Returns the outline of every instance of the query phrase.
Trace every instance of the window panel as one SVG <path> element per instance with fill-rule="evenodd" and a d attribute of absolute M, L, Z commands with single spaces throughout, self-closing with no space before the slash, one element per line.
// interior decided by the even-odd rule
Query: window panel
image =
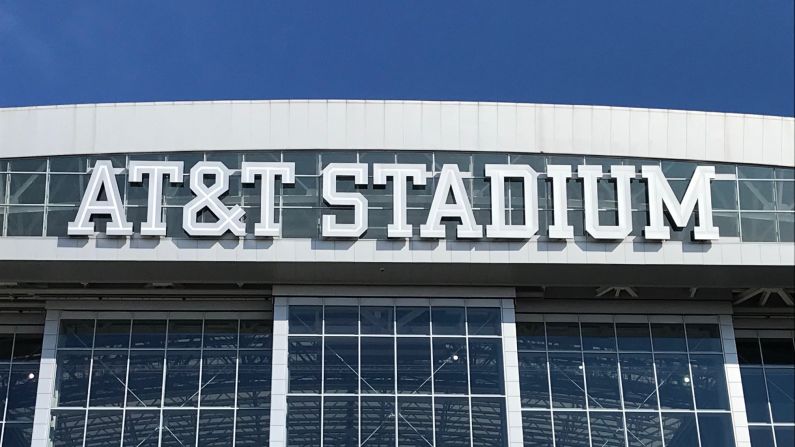
<path fill-rule="evenodd" d="M 395 447 L 395 403 L 393 397 L 362 397 L 361 402 L 361 445 L 371 447 Z"/>
<path fill-rule="evenodd" d="M 430 334 L 430 309 L 426 307 L 406 307 L 400 306 L 396 308 L 396 330 L 398 335 L 426 335 Z"/>
<path fill-rule="evenodd" d="M 203 358 L 201 388 L 201 393 L 200 400 L 203 407 L 209 406 L 213 407 L 234 406 L 235 402 L 235 394 L 237 357 L 235 351 L 204 351 Z"/>
<path fill-rule="evenodd" d="M 795 427 L 789 426 L 779 426 L 775 428 L 775 432 L 776 442 L 779 447 L 784 446 L 788 446 L 795 445 Z"/>
<path fill-rule="evenodd" d="M 98 410 L 96 411 L 88 411 L 86 427 L 85 442 L 84 447 L 105 447 L 119 444 L 122 434 L 122 428 L 123 412 L 120 410 Z"/>
<path fill-rule="evenodd" d="M 673 354 L 657 354 L 655 358 L 659 388 L 659 396 L 661 409 L 693 409 L 693 401 L 691 385 L 691 380 L 688 365 L 688 360 L 686 355 Z"/>
<path fill-rule="evenodd" d="M 270 392 L 272 368 L 272 356 L 271 351 L 240 351 L 239 356 L 237 387 L 237 406 L 240 408 L 267 408 L 270 404 Z"/>
<path fill-rule="evenodd" d="M 468 392 L 466 340 L 462 338 L 433 338 L 434 375 L 434 392 L 445 394 L 467 394 Z"/>
<path fill-rule="evenodd" d="M 521 396 L 521 407 L 538 408 L 549 408 L 550 404 L 549 387 L 547 364 L 547 357 L 546 353 L 527 353 L 523 352 L 518 355 L 519 361 L 519 373 Z"/>
<path fill-rule="evenodd" d="M 51 414 L 50 431 L 50 443 L 52 447 L 69 447 L 82 446 L 85 423 L 86 411 L 82 410 L 75 411 L 53 410 Z"/>
<path fill-rule="evenodd" d="M 56 387 L 56 405 L 62 407 L 82 407 L 87 405 L 88 389 L 90 370 L 91 355 L 90 351 L 59 351 L 57 357 L 57 363 L 58 367 L 56 371 L 57 376 Z"/>
<path fill-rule="evenodd" d="M 9 190 L 8 195 L 9 199 L 8 204 L 44 204 L 45 192 L 46 176 L 42 174 L 11 174 L 9 177 Z"/>
<path fill-rule="evenodd" d="M 234 411 L 230 410 L 201 410 L 199 414 L 198 443 L 198 447 L 227 447 L 233 445 L 234 429 Z"/>
<path fill-rule="evenodd" d="M 686 324 L 688 344 L 688 348 L 690 352 L 722 352 L 719 326 L 716 324 Z"/>
<path fill-rule="evenodd" d="M 46 225 L 47 225 L 46 236 L 55 237 L 64 237 L 68 236 L 67 232 L 68 228 L 68 223 L 75 220 L 78 208 L 69 206 L 65 207 L 59 207 L 49 206 L 47 210 Z M 132 221 L 132 215 L 127 217 Z M 2 219 L 0 215 L 0 222 Z"/>
<path fill-rule="evenodd" d="M 261 320 L 240 320 L 239 345 L 240 349 L 259 349 L 263 348 L 270 349 L 272 345 L 272 322 Z"/>
<path fill-rule="evenodd" d="M 776 181 L 776 209 L 782 211 L 790 211 L 795 210 L 795 182 L 789 181 Z"/>
<path fill-rule="evenodd" d="M 776 213 L 752 212 L 741 213 L 741 222 L 742 240 L 745 242 L 776 242 Z"/>
<path fill-rule="evenodd" d="M 468 335 L 501 335 L 501 310 L 498 308 L 477 308 L 469 307 L 467 310 Z"/>
<path fill-rule="evenodd" d="M 39 334 L 16 334 L 14 342 L 13 357 L 13 362 L 39 362 L 41 358 L 43 336 Z"/>
<path fill-rule="evenodd" d="M 166 320 L 133 320 L 132 325 L 131 348 L 164 348 L 166 335 Z"/>
<path fill-rule="evenodd" d="M 186 447 L 195 446 L 197 419 L 197 410 L 164 410 L 162 415 L 163 421 L 161 432 L 161 447 Z"/>
<path fill-rule="evenodd" d="M 357 393 L 359 380 L 357 376 L 358 366 L 358 340 L 354 337 L 326 337 L 324 347 L 325 351 L 324 356 L 324 392 L 329 393 Z"/>
<path fill-rule="evenodd" d="M 38 365 L 21 363 L 23 364 L 13 364 L 10 371 L 8 397 L 6 405 L 5 416 L 7 422 L 32 422 L 35 410 L 36 398 L 38 382 Z"/>
<path fill-rule="evenodd" d="M 549 350 L 579 350 L 582 348 L 578 323 L 574 322 L 572 323 L 547 323 L 547 337 Z"/>
<path fill-rule="evenodd" d="M 625 447 L 625 442 L 623 415 L 619 412 L 590 412 L 591 445 L 601 447 Z"/>
<path fill-rule="evenodd" d="M 202 320 L 170 320 L 168 330 L 168 349 L 183 348 L 200 348 L 202 343 Z"/>
<path fill-rule="evenodd" d="M 657 409 L 657 395 L 655 381 L 653 358 L 651 354 L 622 354 L 620 358 L 620 366 L 621 370 L 624 402 L 627 409 Z"/>
<path fill-rule="evenodd" d="M 358 397 L 324 397 L 323 416 L 323 445 L 331 447 L 357 447 L 359 444 L 358 429 Z"/>
<path fill-rule="evenodd" d="M 27 447 L 31 446 L 33 425 L 32 423 L 6 423 L 3 436 L 3 447 Z"/>
<path fill-rule="evenodd" d="M 795 391 L 795 368 L 766 368 L 765 372 L 767 379 L 767 384 L 773 421 L 785 423 L 795 423 Z"/>
<path fill-rule="evenodd" d="M 498 398 L 472 398 L 471 412 L 472 422 L 472 443 L 473 447 L 505 447 L 508 445 L 506 423 L 505 406 L 504 399 Z"/>
<path fill-rule="evenodd" d="M 771 427 L 763 426 L 750 426 L 749 429 L 751 443 L 751 447 L 775 447 L 773 436 L 773 431 Z"/>
<path fill-rule="evenodd" d="M 606 409 L 611 408 L 621 408 L 621 394 L 619 389 L 618 366 L 618 361 L 615 354 L 585 354 L 584 358 L 585 362 L 586 382 L 588 385 L 589 407 Z"/>
<path fill-rule="evenodd" d="M 89 179 L 89 175 L 61 174 L 51 174 L 48 199 L 48 203 L 53 204 L 58 204 L 79 205 L 85 192 Z M 145 196 L 144 199 L 141 204 L 147 203 Z"/>
<path fill-rule="evenodd" d="M 654 323 L 651 325 L 654 350 L 665 352 L 685 352 L 687 349 L 685 341 L 685 333 L 683 324 Z"/>
<path fill-rule="evenodd" d="M 583 351 L 616 351 L 616 337 L 613 325 L 612 323 L 581 323 Z"/>
<path fill-rule="evenodd" d="M 469 445 L 470 439 L 470 423 L 469 406 L 466 398 L 436 398 L 435 403 L 435 435 L 437 447 L 449 447 L 465 445 Z"/>
<path fill-rule="evenodd" d="M 321 389 L 322 379 L 322 374 L 321 341 L 320 337 L 289 337 L 289 353 L 288 358 L 289 388 L 290 392 L 295 393 L 305 392 L 308 393 L 319 393 Z"/>
<path fill-rule="evenodd" d="M 324 315 L 325 334 L 358 334 L 358 308 L 355 306 L 325 306 Z"/>
<path fill-rule="evenodd" d="M 432 372 L 430 346 L 430 340 L 426 338 L 397 338 L 397 365 L 398 393 L 404 393 L 413 394 L 417 393 L 422 394 L 430 393 Z"/>
<path fill-rule="evenodd" d="M 740 208 L 743 210 L 775 210 L 774 191 L 774 182 L 764 181 L 739 181 L 739 188 Z"/>
<path fill-rule="evenodd" d="M 289 330 L 290 334 L 320 334 L 322 329 L 322 307 L 318 306 L 289 306 Z"/>
<path fill-rule="evenodd" d="M 618 323 L 616 325 L 618 348 L 622 351 L 630 351 L 651 352 L 652 348 L 648 323 Z"/>
<path fill-rule="evenodd" d="M 544 323 L 538 322 L 532 323 L 526 322 L 516 323 L 517 333 L 517 344 L 519 350 L 546 350 L 546 340 Z"/>
<path fill-rule="evenodd" d="M 430 397 L 399 397 L 398 400 L 399 411 L 398 416 L 398 445 L 416 446 L 433 445 L 434 438 L 432 401 Z"/>
<path fill-rule="evenodd" d="M 551 414 L 547 411 L 522 411 L 523 442 L 525 446 L 549 447 L 553 447 L 553 439 L 551 419 Z"/>
<path fill-rule="evenodd" d="M 465 322 L 466 320 L 464 308 L 460 307 L 432 307 L 432 326 L 434 335 L 465 335 Z"/>
<path fill-rule="evenodd" d="M 150 410 L 146 411 L 127 411 L 125 417 L 122 447 L 157 447 L 159 442 L 160 432 L 159 428 L 160 422 L 160 412 L 157 410 Z"/>
<path fill-rule="evenodd" d="M 286 445 L 289 447 L 295 447 L 316 446 L 321 444 L 321 410 L 319 397 L 287 397 L 287 438 Z"/>
<path fill-rule="evenodd" d="M 361 392 L 366 394 L 375 393 L 395 393 L 394 375 L 395 373 L 394 342 L 394 338 L 368 337 L 362 337 L 361 342 Z"/>
<path fill-rule="evenodd" d="M 233 349 L 237 348 L 238 324 L 238 320 L 205 320 L 204 325 L 204 349 Z"/>
<path fill-rule="evenodd" d="M 124 349 L 128 348 L 130 339 L 130 320 L 102 320 L 97 322 L 94 343 L 94 348 L 117 348 Z"/>
<path fill-rule="evenodd" d="M 698 433 L 696 425 L 696 419 L 694 413 L 662 413 L 662 417 L 663 435 L 666 447 L 696 447 L 699 445 L 698 440 Z"/>
<path fill-rule="evenodd" d="M 201 356 L 199 351 L 174 351 L 170 350 L 167 352 L 166 367 L 165 397 L 164 405 L 177 407 L 182 406 L 196 406 L 198 403 L 199 385 L 199 377 L 201 362 Z"/>
<path fill-rule="evenodd" d="M 130 362 L 128 376 L 127 406 L 139 407 L 138 406 L 146 407 L 159 406 L 161 401 L 163 371 L 165 355 L 164 351 L 132 351 L 130 354 Z"/>
<path fill-rule="evenodd" d="M 394 331 L 394 308 L 382 306 L 363 306 L 360 308 L 361 332 L 363 334 L 393 335 Z"/>
<path fill-rule="evenodd" d="M 627 447 L 663 447 L 660 429 L 660 420 L 657 413 L 639 412 L 627 412 L 625 416 L 626 421 L 627 439 Z"/>
<path fill-rule="evenodd" d="M 585 408 L 585 401 L 582 362 L 580 354 L 549 353 L 551 390 L 552 392 L 552 403 L 554 408 Z"/>
<path fill-rule="evenodd" d="M 693 384 L 695 392 L 696 405 L 698 409 L 721 409 L 730 410 L 728 393 L 726 385 L 726 380 L 723 355 L 719 354 L 711 355 L 704 354 L 690 356 L 693 379 Z"/>
<path fill-rule="evenodd" d="M 745 339 L 739 337 L 736 341 L 736 345 L 740 364 L 755 364 L 762 365 L 762 358 L 760 348 L 759 340 L 755 338 Z"/>
<path fill-rule="evenodd" d="M 735 445 L 732 426 L 731 415 L 727 413 L 698 413 L 699 428 L 702 447 L 731 447 Z"/>
<path fill-rule="evenodd" d="M 235 447 L 257 447 L 269 445 L 269 416 L 270 410 L 238 410 L 236 418 L 235 437 Z"/>
<path fill-rule="evenodd" d="M 589 436 L 589 430 L 587 416 L 586 412 L 554 412 L 554 427 L 556 447 L 590 447 Z"/>
<path fill-rule="evenodd" d="M 743 391 L 745 401 L 747 416 L 749 422 L 770 422 L 767 391 L 765 380 L 764 372 L 762 368 L 748 367 L 741 367 L 741 372 Z"/>
<path fill-rule="evenodd" d="M 795 365 L 795 346 L 792 339 L 784 338 L 763 338 L 761 341 L 761 345 L 763 360 L 766 365 Z"/>
<path fill-rule="evenodd" d="M 10 206 L 6 208 L 6 236 L 42 236 L 43 232 L 44 212 L 44 208 L 36 206 Z"/>
<path fill-rule="evenodd" d="M 469 339 L 469 346 L 470 392 L 473 394 L 503 394 L 503 367 L 502 344 L 501 339 Z"/>

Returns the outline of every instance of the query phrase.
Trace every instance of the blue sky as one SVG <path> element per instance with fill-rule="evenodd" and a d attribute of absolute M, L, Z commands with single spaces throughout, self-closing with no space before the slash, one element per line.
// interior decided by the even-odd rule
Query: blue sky
<path fill-rule="evenodd" d="M 788 115 L 795 115 L 795 45 L 793 0 L 641 0 L 399 1 L 203 1 L 132 0 L 58 1 L 0 0 L 0 106 L 139 101 L 312 98 L 466 100 L 615 105 Z"/>

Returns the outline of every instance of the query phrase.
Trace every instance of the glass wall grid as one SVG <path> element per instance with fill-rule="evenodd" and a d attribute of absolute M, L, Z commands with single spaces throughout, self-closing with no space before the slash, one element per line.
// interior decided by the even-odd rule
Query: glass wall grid
<path fill-rule="evenodd" d="M 40 332 L 4 332 L 4 328 L 0 328 L 0 412 L 0 445 L 12 447 L 21 446 L 30 446 L 35 409 L 42 344 L 42 336 Z"/>
<path fill-rule="evenodd" d="M 743 386 L 752 447 L 787 447 L 795 445 L 795 339 L 790 331 L 745 331 L 739 330 L 737 334 L 737 348 Z"/>
<path fill-rule="evenodd" d="M 697 447 L 734 445 L 732 421 L 724 369 L 724 359 L 718 320 L 672 317 L 633 318 L 607 316 L 517 315 L 517 338 L 524 438 L 525 445 L 564 446 L 590 446 Z"/>
<path fill-rule="evenodd" d="M 272 334 L 272 319 L 242 313 L 230 318 L 207 316 L 203 318 L 61 319 L 57 351 L 57 374 L 50 429 L 50 446 L 137 446 L 141 447 L 170 446 L 268 446 L 269 434 Z"/>
<path fill-rule="evenodd" d="M 504 154 L 433 151 L 290 151 L 199 152 L 94 156 L 77 156 L 0 160 L 0 222 L 3 236 L 65 236 L 67 223 L 74 218 L 93 165 L 99 159 L 111 159 L 120 173 L 118 181 L 128 216 L 136 232 L 145 216 L 147 186 L 128 184 L 126 168 L 128 160 L 183 160 L 187 172 L 195 162 L 203 160 L 221 161 L 231 169 L 230 190 L 222 199 L 227 206 L 240 205 L 245 209 L 249 234 L 259 215 L 259 187 L 240 184 L 240 164 L 244 161 L 291 161 L 296 163 L 296 181 L 282 190 L 277 186 L 276 208 L 277 220 L 283 223 L 283 237 L 319 238 L 321 214 L 337 214 L 342 224 L 352 217 L 344 207 L 328 207 L 319 196 L 320 173 L 330 162 L 394 163 L 423 163 L 434 175 L 425 187 L 412 185 L 407 204 L 408 222 L 415 225 L 415 239 L 430 206 L 437 176 L 443 164 L 455 164 L 463 172 L 471 174 L 464 181 L 478 224 L 490 224 L 490 182 L 484 177 L 483 166 L 488 163 L 530 164 L 539 174 L 539 233 L 543 238 L 552 219 L 551 188 L 544 175 L 547 164 L 570 164 L 575 176 L 568 185 L 568 213 L 577 237 L 584 237 L 582 185 L 575 177 L 578 164 L 600 164 L 607 173 L 611 164 L 634 165 L 639 173 L 641 166 L 649 164 L 661 166 L 680 200 L 697 163 L 715 165 L 718 174 L 734 175 L 734 179 L 718 179 L 713 182 L 713 218 L 723 237 L 737 237 L 750 242 L 793 242 L 795 234 L 795 170 L 788 168 L 643 159 L 529 154 Z M 339 190 L 361 190 L 369 200 L 370 227 L 364 237 L 370 239 L 386 239 L 386 227 L 392 216 L 392 185 L 374 187 L 370 168 L 370 185 L 365 189 L 343 179 L 339 183 Z M 193 196 L 187 181 L 180 185 L 164 184 L 163 212 L 170 237 L 186 237 L 181 226 L 182 208 Z M 615 183 L 606 178 L 599 182 L 599 211 L 601 224 L 614 224 L 616 219 Z M 633 234 L 639 236 L 647 223 L 645 188 L 640 178 L 632 180 Z M 511 181 L 505 186 L 507 217 L 511 223 L 523 223 L 522 182 Z M 688 227 L 671 233 L 674 239 L 689 240 L 695 218 Z M 454 234 L 455 222 L 447 223 L 448 236 Z M 98 219 L 99 230 L 104 231 L 105 220 Z M 205 213 L 201 219 L 215 220 L 211 213 Z"/>
<path fill-rule="evenodd" d="M 444 306 L 375 304 L 358 304 L 326 301 L 325 305 L 289 305 L 287 424 L 287 446 L 360 446 L 507 446 L 505 390 L 502 349 L 501 307 L 448 305 Z"/>

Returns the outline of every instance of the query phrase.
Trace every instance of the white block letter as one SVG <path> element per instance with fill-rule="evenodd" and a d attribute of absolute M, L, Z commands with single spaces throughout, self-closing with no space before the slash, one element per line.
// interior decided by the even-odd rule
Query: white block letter
<path fill-rule="evenodd" d="M 148 193 L 147 220 L 141 224 L 141 235 L 148 236 L 165 236 L 167 227 L 162 218 L 162 203 L 163 181 L 164 177 L 168 177 L 170 183 L 179 184 L 183 183 L 183 161 L 168 162 L 164 161 L 129 161 L 129 183 L 136 183 L 143 182 L 143 176 L 148 175 Z"/>
<path fill-rule="evenodd" d="M 89 235 L 95 233 L 95 224 L 89 220 L 95 215 L 110 215 L 111 221 L 107 224 L 106 231 L 107 235 L 124 236 L 133 234 L 132 224 L 127 221 L 111 161 L 107 160 L 98 160 L 94 167 L 76 217 L 74 221 L 68 223 L 67 235 Z M 104 189 L 106 200 L 99 200 L 100 194 Z"/>
<path fill-rule="evenodd" d="M 634 166 L 611 165 L 610 176 L 616 180 L 617 194 L 617 209 L 618 217 L 616 226 L 603 226 L 599 224 L 598 195 L 598 181 L 602 176 L 602 167 L 598 165 L 579 165 L 578 170 L 578 176 L 583 179 L 584 187 L 585 231 L 596 239 L 624 239 L 632 232 L 632 222 L 630 188 L 630 182 L 635 174 Z"/>
<path fill-rule="evenodd" d="M 496 165 L 486 164 L 485 169 L 485 175 L 491 179 L 491 219 L 492 223 L 486 227 L 487 238 L 531 238 L 538 230 L 538 211 L 537 182 L 538 174 L 528 165 Z M 505 200 L 504 185 L 507 178 L 518 178 L 523 180 L 524 210 L 524 225 L 510 225 L 505 223 Z"/>
<path fill-rule="evenodd" d="M 476 224 L 471 205 L 462 180 L 461 174 L 457 166 L 453 164 L 444 164 L 442 169 L 426 223 L 420 226 L 420 236 L 426 238 L 445 238 L 445 228 L 441 222 L 442 218 L 459 218 L 461 222 L 456 229 L 458 238 L 482 238 L 482 226 Z M 454 203 L 450 204 L 446 203 L 449 194 L 453 196 Z"/>
<path fill-rule="evenodd" d="M 411 238 L 413 230 L 413 225 L 407 224 L 406 199 L 408 180 L 410 177 L 415 185 L 426 185 L 427 172 L 424 164 L 374 164 L 373 169 L 373 183 L 376 185 L 386 185 L 388 176 L 393 179 L 393 222 L 387 226 L 387 236 L 397 238 Z"/>
<path fill-rule="evenodd" d="M 714 166 L 700 166 L 696 169 L 680 204 L 659 166 L 642 166 L 642 177 L 647 179 L 649 216 L 650 225 L 645 227 L 645 238 L 650 239 L 661 240 L 670 239 L 670 229 L 663 223 L 663 207 L 667 208 L 674 225 L 680 228 L 686 227 L 697 202 L 699 207 L 698 222 L 694 229 L 694 239 L 699 240 L 714 240 L 719 238 L 719 229 L 713 225 L 710 181 L 716 177 Z"/>
<path fill-rule="evenodd" d="M 238 205 L 228 208 L 222 203 L 219 197 L 229 189 L 229 170 L 220 162 L 203 161 L 195 164 L 190 171 L 190 186 L 193 193 L 197 196 L 186 205 L 183 210 L 183 227 L 187 234 L 193 236 L 222 236 L 226 231 L 230 231 L 237 236 L 245 236 L 245 226 L 241 219 L 246 212 Z M 197 214 L 205 208 L 211 211 L 217 217 L 217 222 L 197 222 Z M 214 182 L 208 187 L 204 182 L 204 176 L 211 176 Z"/>
<path fill-rule="evenodd" d="M 281 232 L 281 225 L 275 222 L 275 183 L 277 175 L 281 178 L 282 184 L 294 184 L 295 163 L 265 162 L 243 162 L 241 168 L 242 183 L 245 184 L 255 183 L 257 175 L 261 177 L 261 211 L 260 222 L 255 224 L 254 230 L 255 236 L 268 237 L 280 236 Z"/>
<path fill-rule="evenodd" d="M 567 202 L 567 179 L 572 176 L 570 165 L 547 165 L 547 177 L 552 178 L 553 192 L 552 190 L 554 224 L 549 226 L 548 230 L 550 238 L 563 239 L 572 239 L 574 236 L 573 226 L 568 225 Z"/>
<path fill-rule="evenodd" d="M 338 206 L 352 206 L 354 210 L 354 224 L 337 224 L 335 215 L 322 215 L 322 237 L 343 237 L 356 238 L 361 236 L 368 229 L 368 201 L 362 194 L 337 192 L 337 177 L 353 177 L 355 185 L 368 185 L 368 165 L 361 163 L 330 163 L 322 171 L 323 183 L 323 198 L 329 205 Z"/>

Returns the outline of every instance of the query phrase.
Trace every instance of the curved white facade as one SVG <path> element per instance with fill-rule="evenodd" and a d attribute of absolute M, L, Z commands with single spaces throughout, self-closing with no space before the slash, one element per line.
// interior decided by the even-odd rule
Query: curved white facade
<path fill-rule="evenodd" d="M 303 100 L 278 101 L 231 101 L 78 105 L 0 109 L 0 158 L 62 155 L 212 150 L 303 149 L 438 150 L 516 152 L 641 157 L 786 166 L 795 166 L 795 118 L 783 117 L 656 109 L 533 104 L 408 101 Z"/>

